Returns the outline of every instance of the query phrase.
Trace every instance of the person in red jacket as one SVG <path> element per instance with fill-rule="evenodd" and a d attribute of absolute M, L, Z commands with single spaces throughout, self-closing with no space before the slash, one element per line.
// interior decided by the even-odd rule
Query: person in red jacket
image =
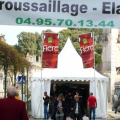
<path fill-rule="evenodd" d="M 17 91 L 15 87 L 10 86 L 10 87 L 7 88 L 7 98 L 1 99 L 0 100 L 0 120 L 28 120 L 28 117 L 25 106 L 25 102 L 24 102 L 20 100 L 15 99 L 16 91 Z"/>
<path fill-rule="evenodd" d="M 93 93 L 90 93 L 90 96 L 88 98 L 88 102 L 89 116 L 89 120 L 91 120 L 91 114 L 93 111 L 93 120 L 95 120 L 95 108 L 97 108 L 97 101 L 95 97 L 94 98 Z"/>

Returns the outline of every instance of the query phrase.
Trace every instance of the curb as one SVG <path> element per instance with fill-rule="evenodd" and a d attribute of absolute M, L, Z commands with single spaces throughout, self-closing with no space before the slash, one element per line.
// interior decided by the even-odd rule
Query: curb
<path fill-rule="evenodd" d="M 108 118 L 116 118 L 114 116 L 109 113 L 108 114 Z"/>

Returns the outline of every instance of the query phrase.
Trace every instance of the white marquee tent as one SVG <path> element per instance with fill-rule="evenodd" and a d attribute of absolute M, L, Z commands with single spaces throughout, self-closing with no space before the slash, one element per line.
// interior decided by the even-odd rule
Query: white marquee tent
<path fill-rule="evenodd" d="M 42 72 L 36 73 L 34 73 L 32 78 L 31 79 L 31 98 L 32 116 L 34 116 L 36 118 L 43 118 L 43 99 L 42 101 L 44 91 L 47 91 L 49 95 L 50 93 L 51 80 L 58 81 L 70 81 L 74 82 L 85 81 L 90 81 L 90 92 L 93 92 L 97 99 L 98 105 L 97 104 L 96 116 L 99 117 L 106 118 L 107 116 L 107 92 L 108 78 L 102 75 L 96 71 L 92 68 L 90 68 L 84 69 L 83 66 L 82 60 L 80 56 L 76 51 L 73 46 L 70 40 L 71 39 L 68 39 L 64 47 L 60 53 L 58 57 L 58 68 L 54 69 L 43 69 Z"/>

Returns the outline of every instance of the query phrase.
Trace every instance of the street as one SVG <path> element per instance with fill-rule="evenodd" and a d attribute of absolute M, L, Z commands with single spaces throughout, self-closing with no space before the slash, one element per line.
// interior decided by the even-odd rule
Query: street
<path fill-rule="evenodd" d="M 120 120 L 120 118 L 107 118 L 105 119 L 95 119 L 98 120 Z M 30 120 L 44 120 L 42 119 L 36 119 L 31 117 Z M 69 118 L 65 119 L 68 120 L 72 120 Z M 49 120 L 51 120 L 50 118 Z"/>

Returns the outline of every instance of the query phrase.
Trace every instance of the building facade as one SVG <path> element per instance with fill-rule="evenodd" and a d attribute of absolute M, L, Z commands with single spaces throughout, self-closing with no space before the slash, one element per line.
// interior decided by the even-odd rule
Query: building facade
<path fill-rule="evenodd" d="M 102 61 L 101 65 L 96 68 L 100 73 L 108 77 L 109 78 L 108 93 L 108 100 L 111 101 L 112 99 L 112 95 L 114 94 L 115 90 L 115 85 L 118 83 L 120 83 L 120 74 L 117 73 L 119 73 L 120 61 L 120 40 L 119 42 L 120 38 L 119 31 L 118 29 L 103 29 L 103 34 L 99 38 L 99 42 L 103 47 L 102 55 L 101 58 L 102 56 Z"/>

